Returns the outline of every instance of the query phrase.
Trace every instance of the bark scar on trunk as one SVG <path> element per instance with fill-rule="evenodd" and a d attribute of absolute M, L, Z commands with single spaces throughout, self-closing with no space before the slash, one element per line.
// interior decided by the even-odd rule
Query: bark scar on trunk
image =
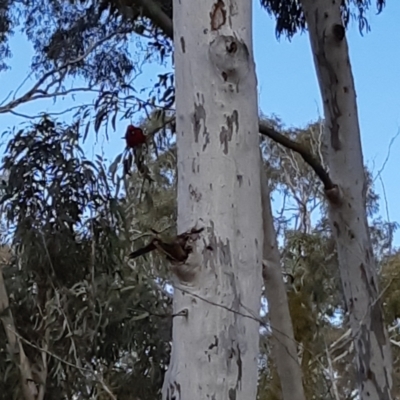
<path fill-rule="evenodd" d="M 238 114 L 237 110 L 234 110 L 231 116 L 225 116 L 226 120 L 226 126 L 221 127 L 220 138 L 220 143 L 223 147 L 223 151 L 225 155 L 227 155 L 229 151 L 228 145 L 231 141 L 233 136 L 234 130 L 235 127 L 236 133 L 238 133 L 239 127 Z"/>
<path fill-rule="evenodd" d="M 341 148 L 341 144 L 339 132 L 340 130 L 339 120 L 342 115 L 339 105 L 337 97 L 337 93 L 332 93 L 332 96 L 323 96 L 332 100 L 325 102 L 330 110 L 329 120 L 326 121 L 330 126 L 330 132 L 331 146 L 335 151 L 339 151 Z M 324 48 L 324 44 L 323 40 L 319 47 L 321 49 L 317 56 L 318 62 L 325 67 L 327 73 L 330 81 L 330 90 L 335 90 L 331 88 L 333 88 L 337 86 L 339 80 L 337 75 L 333 67 L 327 57 Z"/>
<path fill-rule="evenodd" d="M 210 58 L 223 82 L 236 85 L 236 91 L 239 92 L 239 82 L 246 80 L 250 66 L 249 63 L 249 51 L 246 44 L 244 42 L 233 36 L 227 35 L 219 35 L 210 43 L 209 52 Z"/>
<path fill-rule="evenodd" d="M 329 31 L 329 29 L 324 30 L 319 36 L 318 50 L 316 53 L 316 57 L 318 62 L 325 70 L 330 81 L 330 86 L 329 90 L 334 90 L 339 81 L 338 77 L 327 55 L 329 52 L 329 43 L 333 40 L 337 44 L 340 36 L 339 28 L 335 28 L 338 24 L 334 24 Z M 339 151 L 341 148 L 341 143 L 339 134 L 340 126 L 338 121 L 342 115 L 337 98 L 337 93 L 333 92 L 332 95 L 322 97 L 326 99 L 331 99 L 331 101 L 325 99 L 326 106 L 330 109 L 330 113 L 326 117 L 327 122 L 330 126 L 330 133 L 331 145 L 334 150 Z M 318 26 L 318 12 L 316 9 L 314 17 L 316 26 Z M 344 39 L 344 34 L 340 41 Z"/>
<path fill-rule="evenodd" d="M 210 14 L 211 30 L 214 31 L 218 30 L 226 23 L 226 19 L 227 13 L 225 8 L 225 4 L 222 0 L 218 0 L 213 6 L 211 11 Z"/>
<path fill-rule="evenodd" d="M 192 121 L 194 133 L 194 139 L 196 143 L 198 143 L 202 126 L 203 124 L 203 132 L 204 142 L 202 150 L 205 151 L 207 147 L 210 142 L 210 134 L 207 129 L 206 118 L 206 112 L 204 106 L 204 96 L 201 96 L 198 92 L 197 97 L 199 101 L 198 103 L 194 103 L 194 111 L 192 115 Z"/>

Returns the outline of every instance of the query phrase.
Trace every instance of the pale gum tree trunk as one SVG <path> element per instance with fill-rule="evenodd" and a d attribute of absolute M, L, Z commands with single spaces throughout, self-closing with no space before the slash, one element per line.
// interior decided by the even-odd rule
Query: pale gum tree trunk
<path fill-rule="evenodd" d="M 263 212 L 264 246 L 263 273 L 265 289 L 265 293 L 268 303 L 268 311 L 272 334 L 272 347 L 271 354 L 280 380 L 283 400 L 305 400 L 305 396 L 302 379 L 302 372 L 298 357 L 297 348 L 297 344 L 294 338 L 293 327 L 288 302 L 285 284 L 283 280 L 280 258 L 280 254 L 278 246 L 271 207 L 270 191 L 268 186 L 266 173 L 263 167 L 261 170 L 261 184 Z"/>
<path fill-rule="evenodd" d="M 355 88 L 348 51 L 348 47 L 339 7 L 341 2 L 336 0 L 301 0 L 304 9 L 320 88 L 324 106 L 325 123 L 328 152 L 328 164 L 331 177 L 338 188 L 327 193 L 329 204 L 329 217 L 336 240 L 341 278 L 346 302 L 350 318 L 350 326 L 355 346 L 358 374 L 359 393 L 362 400 L 370 399 L 383 400 L 391 399 L 392 369 L 390 344 L 384 322 L 376 272 L 376 264 L 372 249 L 366 214 L 366 185 L 357 108 Z"/>
<path fill-rule="evenodd" d="M 195 249 L 184 266 L 175 266 L 176 276 L 182 276 L 182 269 L 193 271 L 186 283 L 175 278 L 174 309 L 173 336 L 171 359 L 163 387 L 163 400 L 255 400 L 257 391 L 259 346 L 259 316 L 262 280 L 262 254 L 263 242 L 258 124 L 257 86 L 252 41 L 252 5 L 251 1 L 174 0 L 174 18 L 177 149 L 178 147 L 178 232 L 185 232 L 196 226 L 206 228 L 193 245 Z"/>

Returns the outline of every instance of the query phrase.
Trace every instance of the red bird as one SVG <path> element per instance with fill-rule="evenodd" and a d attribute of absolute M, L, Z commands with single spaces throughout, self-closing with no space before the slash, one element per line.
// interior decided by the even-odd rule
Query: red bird
<path fill-rule="evenodd" d="M 125 136 L 126 144 L 128 148 L 132 148 L 134 149 L 141 145 L 146 143 L 147 139 L 142 130 L 142 129 L 139 128 L 132 125 L 128 125 Z"/>

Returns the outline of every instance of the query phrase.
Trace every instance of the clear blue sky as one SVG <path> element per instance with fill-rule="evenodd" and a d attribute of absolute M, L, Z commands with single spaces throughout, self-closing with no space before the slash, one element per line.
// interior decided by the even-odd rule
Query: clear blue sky
<path fill-rule="evenodd" d="M 400 1 L 390 0 L 382 14 L 377 15 L 373 9 L 368 16 L 372 31 L 362 37 L 354 21 L 348 33 L 353 71 L 355 77 L 365 162 L 377 174 L 382 167 L 387 156 L 390 142 L 400 128 L 400 48 L 397 44 L 400 38 L 400 28 L 398 24 L 400 13 Z M 255 0 L 254 15 L 254 28 L 255 54 L 259 87 L 260 109 L 267 115 L 275 114 L 283 120 L 287 126 L 303 126 L 322 115 L 322 110 L 319 92 L 307 35 L 298 35 L 290 42 L 284 38 L 277 40 L 275 36 L 274 22 L 260 7 Z M 9 62 L 13 70 L 0 74 L 0 102 L 25 79 L 33 52 L 30 44 L 21 35 L 17 34 L 11 40 L 13 59 Z M 387 199 L 389 218 L 400 222 L 400 186 L 397 180 L 400 170 L 399 164 L 400 138 L 391 146 L 391 153 L 382 174 Z M 98 143 L 93 134 L 84 147 L 90 157 L 95 152 L 103 152 L 110 160 L 122 151 L 124 144 L 121 138 L 126 122 L 118 123 L 119 131 L 111 135 L 110 143 L 100 136 Z M 18 108 L 19 112 L 34 114 L 40 111 L 61 110 L 80 103 L 91 97 L 78 95 L 74 103 L 71 99 L 54 104 L 50 101 L 37 102 Z M 156 65 L 149 65 L 136 82 L 136 86 L 151 86 L 155 81 L 160 68 Z M 3 130 L 21 122 L 21 118 L 10 115 L 0 115 Z M 383 217 L 387 217 L 381 181 L 376 180 L 376 188 L 381 197 L 381 212 Z M 400 246 L 400 231 L 395 237 L 395 245 Z M 28 88 L 33 81 L 29 81 L 23 88 Z"/>

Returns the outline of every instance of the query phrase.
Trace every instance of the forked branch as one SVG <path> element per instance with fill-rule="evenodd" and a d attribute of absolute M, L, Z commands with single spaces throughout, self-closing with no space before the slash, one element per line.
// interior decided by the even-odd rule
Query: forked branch
<path fill-rule="evenodd" d="M 299 154 L 308 165 L 313 169 L 316 174 L 320 179 L 324 185 L 324 190 L 333 190 L 336 186 L 332 181 L 328 173 L 317 159 L 306 147 L 299 143 L 288 138 L 277 131 L 269 125 L 264 121 L 259 121 L 259 130 L 260 134 L 266 136 L 285 147 Z"/>
<path fill-rule="evenodd" d="M 100 46 L 115 36 L 120 34 L 129 33 L 126 31 L 116 31 L 95 42 L 82 54 L 74 59 L 69 60 L 60 65 L 55 67 L 41 76 L 32 87 L 19 97 L 16 96 L 16 92 L 14 92 L 14 98 L 7 102 L 7 99 L 4 100 L 2 105 L 0 105 L 0 115 L 11 111 L 23 104 L 34 100 L 59 97 L 79 92 L 99 92 L 99 90 L 91 87 L 87 87 L 66 89 L 62 89 L 62 84 L 70 69 L 72 67 L 81 62 L 91 54 Z"/>

